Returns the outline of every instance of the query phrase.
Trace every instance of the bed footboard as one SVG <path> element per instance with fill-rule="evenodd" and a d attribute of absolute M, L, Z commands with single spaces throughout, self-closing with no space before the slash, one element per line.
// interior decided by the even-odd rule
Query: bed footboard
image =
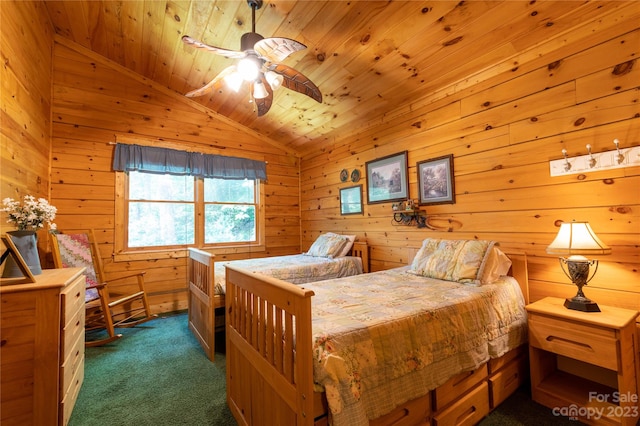
<path fill-rule="evenodd" d="M 188 320 L 189 328 L 201 345 L 208 358 L 213 362 L 215 350 L 215 309 L 224 306 L 224 295 L 216 295 L 214 285 L 214 255 L 202 250 L 190 248 L 187 267 L 188 285 Z"/>
<path fill-rule="evenodd" d="M 238 268 L 228 266 L 226 272 L 226 350 L 227 402 L 238 424 L 254 426 L 280 424 L 303 426 L 313 424 L 313 376 L 311 330 L 311 299 L 313 291 L 270 277 Z"/>

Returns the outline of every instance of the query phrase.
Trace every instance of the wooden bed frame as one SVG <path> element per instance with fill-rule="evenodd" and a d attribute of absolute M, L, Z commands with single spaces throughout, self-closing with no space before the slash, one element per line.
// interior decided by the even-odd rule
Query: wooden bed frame
<path fill-rule="evenodd" d="M 224 328 L 224 323 L 216 324 L 215 310 L 225 306 L 225 295 L 215 294 L 215 286 L 214 255 L 205 251 L 189 247 L 189 254 L 187 266 L 188 288 L 188 321 L 189 327 L 208 357 L 213 363 L 215 350 L 215 330 Z M 361 258 L 364 273 L 369 272 L 369 259 L 367 242 L 355 241 L 350 254 Z"/>
<path fill-rule="evenodd" d="M 188 320 L 189 328 L 199 342 L 208 358 L 213 362 L 215 350 L 215 309 L 225 306 L 225 294 L 215 294 L 214 265 L 214 255 L 205 251 L 189 247 L 189 254 L 187 266 L 188 288 Z"/>
<path fill-rule="evenodd" d="M 311 317 L 311 300 L 313 291 L 268 276 L 228 266 L 226 273 L 226 354 L 227 402 L 239 425 L 328 425 L 326 400 L 323 393 L 314 392 Z M 462 373 L 426 395 L 409 402 L 390 413 L 372 421 L 371 425 L 398 425 L 433 424 L 438 426 L 451 425 L 471 425 L 478 422 L 519 387 L 528 376 L 527 347 L 523 345 L 497 359 L 493 359 L 472 372 Z M 519 282 L 526 302 L 528 302 L 528 282 L 526 256 L 523 252 L 507 252 L 513 263 L 511 273 Z M 283 336 L 282 344 L 275 344 L 275 336 Z"/>

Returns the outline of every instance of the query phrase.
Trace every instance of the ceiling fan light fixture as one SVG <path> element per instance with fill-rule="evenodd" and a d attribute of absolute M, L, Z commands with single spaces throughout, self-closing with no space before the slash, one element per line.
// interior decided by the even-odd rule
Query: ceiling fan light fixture
<path fill-rule="evenodd" d="M 322 104 L 322 94 L 317 86 L 300 72 L 282 63 L 291 53 L 306 49 L 305 45 L 295 40 L 281 37 L 271 37 L 266 39 L 255 31 L 255 11 L 263 6 L 263 0 L 246 0 L 252 11 L 252 31 L 241 35 L 241 51 L 226 49 L 210 45 L 197 40 L 187 35 L 180 37 L 185 44 L 231 59 L 238 60 L 237 64 L 226 67 L 211 81 L 199 89 L 193 90 L 184 95 L 188 97 L 201 96 L 212 91 L 220 91 L 223 83 L 233 91 L 238 92 L 245 82 L 249 83 L 250 101 L 256 102 L 258 117 L 262 116 L 268 112 L 273 102 L 273 91 L 281 86 L 308 96 L 318 102 Z"/>
<path fill-rule="evenodd" d="M 277 89 L 282 85 L 284 78 L 283 76 L 272 71 L 268 71 L 265 73 L 265 77 L 267 81 L 273 90 Z"/>
<path fill-rule="evenodd" d="M 261 82 L 263 81 L 257 81 L 254 83 L 253 92 L 253 97 L 256 99 L 263 99 L 269 96 L 269 94 L 265 87 L 265 85 Z"/>
<path fill-rule="evenodd" d="M 257 62 L 257 58 L 251 56 L 247 56 L 239 61 L 237 65 L 237 69 L 240 74 L 245 81 L 249 82 L 254 81 L 258 78 L 260 70 L 260 66 Z"/>
<path fill-rule="evenodd" d="M 237 93 L 242 85 L 244 81 L 244 80 L 242 76 L 238 71 L 235 71 L 224 77 L 224 80 L 227 86 L 235 92 Z"/>

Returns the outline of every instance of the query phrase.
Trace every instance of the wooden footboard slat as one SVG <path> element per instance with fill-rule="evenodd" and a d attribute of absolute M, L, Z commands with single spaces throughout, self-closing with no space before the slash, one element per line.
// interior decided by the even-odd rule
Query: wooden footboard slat
<path fill-rule="evenodd" d="M 266 337 L 265 339 L 266 343 L 266 350 L 264 356 L 269 361 L 272 366 L 275 362 L 274 345 L 274 339 Z M 275 336 L 274 325 L 274 316 L 267 316 L 266 336 Z M 267 301 L 267 311 L 270 312 L 274 311 L 275 307 L 273 304 Z"/>
<path fill-rule="evenodd" d="M 285 315 L 284 353 L 283 362 L 283 373 L 289 381 L 294 382 L 293 369 L 294 369 L 293 360 L 294 359 L 293 355 L 295 351 L 293 337 L 293 321 L 291 315 Z"/>
<path fill-rule="evenodd" d="M 281 361 L 284 357 L 283 356 L 283 345 L 277 344 L 279 340 L 278 340 L 277 336 L 283 336 L 284 329 L 282 321 L 283 316 L 283 312 L 280 308 L 276 308 L 275 311 L 276 312 L 275 319 L 276 323 L 274 339 L 275 352 L 274 357 L 275 357 L 274 362 L 275 367 L 280 374 L 283 374 L 284 370 L 284 367 Z"/>
<path fill-rule="evenodd" d="M 250 326 L 250 330 L 251 342 L 254 348 L 259 352 L 259 342 L 258 335 L 259 319 L 264 317 L 264 312 L 261 312 L 260 305 L 260 301 L 256 295 L 251 295 L 251 307 L 257 311 L 258 315 L 251 316 Z"/>

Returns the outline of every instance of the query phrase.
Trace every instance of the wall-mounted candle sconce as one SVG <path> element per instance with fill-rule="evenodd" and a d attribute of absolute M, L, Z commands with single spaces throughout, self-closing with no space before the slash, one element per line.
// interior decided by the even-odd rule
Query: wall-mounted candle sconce
<path fill-rule="evenodd" d="M 426 211 L 420 210 L 416 202 L 410 199 L 405 202 L 392 204 L 393 216 L 392 224 L 407 225 L 415 225 L 419 228 L 423 228 L 427 226 L 426 221 L 427 216 Z"/>
<path fill-rule="evenodd" d="M 569 157 L 566 149 L 562 149 L 563 159 L 550 160 L 550 176 L 556 176 L 581 173 L 640 165 L 640 146 L 637 146 L 621 149 L 619 140 L 614 138 L 615 149 L 599 153 L 593 153 L 592 148 L 590 144 L 586 144 L 587 155 Z"/>

